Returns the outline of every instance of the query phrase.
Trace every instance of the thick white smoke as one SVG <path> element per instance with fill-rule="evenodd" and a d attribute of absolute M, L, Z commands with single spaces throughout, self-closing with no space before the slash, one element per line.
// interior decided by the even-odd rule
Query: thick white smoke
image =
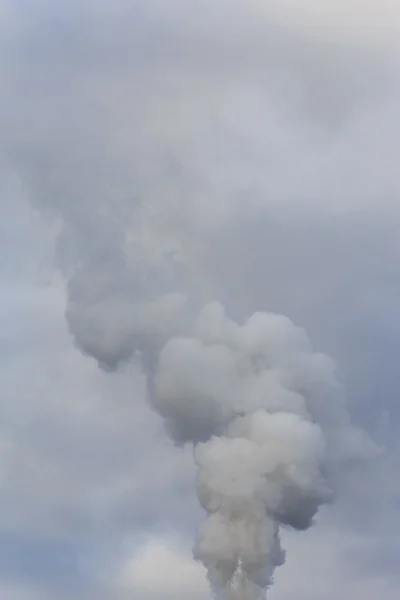
<path fill-rule="evenodd" d="M 342 460 L 366 455 L 372 447 L 362 433 L 351 427 L 343 402 L 342 390 L 336 379 L 334 366 L 328 357 L 314 353 L 304 332 L 282 315 L 256 313 L 242 326 L 227 318 L 221 305 L 213 302 L 204 309 L 183 336 L 172 337 L 161 351 L 155 371 L 152 402 L 164 418 L 171 433 L 179 441 L 191 441 L 194 445 L 194 457 L 197 469 L 197 495 L 207 517 L 199 529 L 193 554 L 206 566 L 213 591 L 219 597 L 259 598 L 270 584 L 275 567 L 285 562 L 279 539 L 279 526 L 284 525 L 300 529 L 308 529 L 320 505 L 331 499 L 333 491 L 329 486 L 329 473 Z"/>
<path fill-rule="evenodd" d="M 114 232 L 112 218 L 97 218 L 89 212 L 65 219 L 59 242 L 61 248 L 68 237 L 79 242 L 73 247 L 79 256 L 63 267 L 67 279 L 68 297 L 66 315 L 69 328 L 78 349 L 97 360 L 102 369 L 113 370 L 128 360 L 140 360 L 148 377 L 148 396 L 151 406 L 164 419 L 166 430 L 177 444 L 192 443 L 197 474 L 197 497 L 207 516 L 199 527 L 193 555 L 206 567 L 213 595 L 222 600 L 259 600 L 271 584 L 275 568 L 284 563 L 285 555 L 280 543 L 280 527 L 288 527 L 303 530 L 310 526 L 320 506 L 333 498 L 335 478 L 344 461 L 363 458 L 376 451 L 367 434 L 350 425 L 342 388 L 336 377 L 335 366 L 327 356 L 314 352 L 305 332 L 283 315 L 256 312 L 241 324 L 228 317 L 220 302 L 208 302 L 202 310 L 197 309 L 198 297 L 193 300 L 186 293 L 191 286 L 183 265 L 167 252 L 161 253 L 159 260 L 151 261 L 139 240 L 135 247 L 138 258 L 128 259 L 126 232 L 121 222 Z M 85 236 L 85 218 L 96 234 Z"/>
<path fill-rule="evenodd" d="M 193 443 L 197 476 L 197 496 L 207 516 L 199 528 L 193 555 L 206 567 L 212 590 L 216 597 L 254 600 L 262 597 L 272 581 L 274 569 L 285 561 L 280 543 L 279 527 L 288 526 L 302 530 L 310 526 L 321 504 L 330 500 L 334 491 L 330 486 L 330 478 L 342 461 L 366 456 L 373 448 L 367 437 L 350 425 L 341 387 L 336 378 L 334 365 L 328 357 L 314 352 L 305 333 L 284 316 L 265 313 L 254 313 L 242 326 L 228 318 L 222 305 L 217 302 L 210 303 L 195 316 L 184 296 L 179 294 L 165 294 L 156 299 L 119 304 L 104 295 L 92 303 L 81 293 L 91 276 L 88 272 L 79 285 L 74 286 L 68 313 L 70 326 L 78 345 L 102 364 L 114 368 L 129 356 L 140 356 L 149 379 L 149 399 L 153 408 L 164 418 L 168 432 L 177 443 Z"/>

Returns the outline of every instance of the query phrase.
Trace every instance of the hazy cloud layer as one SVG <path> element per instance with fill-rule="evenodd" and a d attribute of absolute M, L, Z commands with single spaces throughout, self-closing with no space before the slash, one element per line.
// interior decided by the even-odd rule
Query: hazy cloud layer
<path fill-rule="evenodd" d="M 189 292 L 196 305 L 217 297 L 239 321 L 256 310 L 281 311 L 306 329 L 315 347 L 333 356 L 343 377 L 353 420 L 367 429 L 388 451 L 365 471 L 353 472 L 341 482 L 341 498 L 309 533 L 283 536 L 289 561 L 277 574 L 271 599 L 310 598 L 396 597 L 399 524 L 397 470 L 399 316 L 398 167 L 399 35 L 400 10 L 395 1 L 277 0 L 273 2 L 159 0 L 58 2 L 0 2 L 0 175 L 1 297 L 0 376 L 3 392 L 0 444 L 1 460 L 0 593 L 12 600 L 138 597 L 151 600 L 189 595 L 208 596 L 202 573 L 190 561 L 190 540 L 201 516 L 195 500 L 190 450 L 177 450 L 168 442 L 159 419 L 146 407 L 144 377 L 126 364 L 119 373 L 107 374 L 75 349 L 63 318 L 66 305 L 69 328 L 74 329 L 76 289 L 90 318 L 84 338 L 87 353 L 101 334 L 106 354 L 127 355 L 126 346 L 114 345 L 110 332 L 123 328 L 127 315 L 133 324 L 143 321 L 131 298 L 152 300 L 161 292 Z M 105 296 L 114 304 L 114 317 L 105 323 Z M 97 272 L 96 286 L 85 287 L 87 268 Z M 152 560 L 162 564 L 157 576 L 151 572 Z"/>

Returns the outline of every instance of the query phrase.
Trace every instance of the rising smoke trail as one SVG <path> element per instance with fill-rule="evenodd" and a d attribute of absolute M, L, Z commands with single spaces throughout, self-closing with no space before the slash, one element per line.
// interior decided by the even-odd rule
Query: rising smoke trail
<path fill-rule="evenodd" d="M 231 320 L 217 301 L 198 310 L 199 294 L 189 292 L 196 277 L 179 271 L 170 251 L 183 254 L 183 271 L 191 271 L 191 243 L 202 245 L 202 227 L 215 229 L 223 209 L 245 194 L 245 204 L 274 197 L 276 201 L 321 197 L 319 180 L 327 176 L 328 186 L 322 188 L 329 198 L 342 174 L 348 175 L 334 151 L 333 162 L 329 149 L 321 162 L 321 147 L 312 145 L 302 131 L 304 123 L 284 129 L 281 108 L 281 83 L 274 78 L 282 71 L 284 96 L 293 96 L 296 116 L 299 100 L 309 94 L 309 72 L 317 79 L 316 97 L 326 88 L 329 101 L 322 111 L 331 123 L 332 97 L 347 86 L 339 79 L 327 86 L 326 63 L 319 75 L 320 47 L 308 58 L 308 46 L 271 29 L 256 14 L 242 31 L 243 17 L 233 18 L 231 1 L 211 29 L 207 18 L 216 13 L 215 3 L 197 2 L 206 8 L 204 22 L 193 19 L 193 54 L 185 51 L 182 22 L 166 31 L 171 46 L 162 46 L 162 36 L 134 13 L 134 45 L 119 48 L 125 61 L 126 47 L 143 54 L 140 67 L 130 65 L 124 76 L 137 82 L 126 103 L 132 108 L 121 122 L 119 108 L 111 109 L 110 123 L 100 126 L 92 114 L 99 98 L 86 104 L 86 72 L 73 79 L 60 68 L 67 102 L 64 110 L 47 113 L 41 128 L 42 106 L 59 105 L 62 99 L 46 89 L 36 97 L 37 114 L 28 102 L 14 120 L 27 129 L 12 138 L 11 152 L 35 206 L 59 217 L 58 261 L 67 282 L 67 323 L 78 348 L 108 370 L 115 370 L 124 361 L 140 359 L 148 378 L 149 402 L 164 420 L 166 431 L 177 444 L 192 443 L 197 474 L 197 496 L 206 516 L 198 531 L 193 555 L 206 566 L 212 591 L 220 600 L 259 600 L 271 584 L 275 568 L 285 562 L 279 535 L 281 526 L 302 530 L 310 526 L 320 506 L 331 499 L 335 491 L 333 481 L 345 460 L 370 456 L 376 450 L 366 434 L 351 425 L 332 360 L 313 351 L 304 331 L 279 314 L 255 313 L 241 324 Z M 286 76 L 294 82 L 303 69 L 306 74 L 304 87 L 286 88 Z M 32 99 L 30 61 L 26 87 L 20 97 Z M 164 246 L 157 260 L 149 260 L 153 243 Z M 106 96 L 116 83 L 113 74 L 100 91 Z M 146 44 L 160 38 L 159 54 Z M 237 2 L 244 10 L 250 3 Z"/>
<path fill-rule="evenodd" d="M 67 285 L 66 320 L 76 345 L 84 354 L 93 357 L 103 369 L 114 371 L 123 361 L 140 360 L 148 378 L 148 397 L 150 405 L 164 419 L 166 431 L 177 444 L 192 443 L 197 474 L 197 497 L 207 516 L 199 527 L 193 556 L 205 566 L 213 595 L 220 600 L 260 600 L 272 583 L 275 568 L 284 563 L 285 555 L 280 543 L 280 527 L 289 527 L 300 530 L 310 527 L 320 506 L 330 500 L 335 493 L 334 482 L 345 461 L 370 457 L 377 451 L 367 434 L 351 425 L 342 388 L 337 378 L 334 364 L 327 356 L 314 352 L 305 332 L 283 315 L 260 312 L 253 314 L 242 323 L 233 321 L 219 302 L 209 302 L 200 310 L 198 306 L 200 295 L 187 293 L 194 287 L 190 271 L 190 260 L 178 259 L 167 248 L 154 261 L 137 230 L 133 245 L 128 238 L 132 233 L 122 217 L 116 217 L 116 202 L 109 201 L 105 192 L 96 198 L 101 209 L 94 210 L 85 200 L 61 207 L 62 226 L 58 241 L 58 249 Z M 72 257 L 63 252 L 73 247 Z"/>
<path fill-rule="evenodd" d="M 309 528 L 320 506 L 332 498 L 335 491 L 333 482 L 345 461 L 365 458 L 377 452 L 375 446 L 365 433 L 351 425 L 342 388 L 336 376 L 335 365 L 327 356 L 314 352 L 305 332 L 283 315 L 260 312 L 254 314 L 241 324 L 230 319 L 220 302 L 207 302 L 203 309 L 198 308 L 198 297 L 186 294 L 191 287 L 190 261 L 178 260 L 168 250 L 152 261 L 139 235 L 133 244 L 136 255 L 132 258 L 127 241 L 129 228 L 112 210 L 114 204 L 105 200 L 101 210 L 94 211 L 84 201 L 62 208 L 62 228 L 57 242 L 61 258 L 63 249 L 73 247 L 73 256 L 62 265 L 67 282 L 66 320 L 77 347 L 85 354 L 94 358 L 101 368 L 112 371 L 127 360 L 140 360 L 148 378 L 148 397 L 150 405 L 164 419 L 166 431 L 177 444 L 192 443 L 197 474 L 197 497 L 207 516 L 199 527 L 193 556 L 205 566 L 213 595 L 220 600 L 260 600 L 272 583 L 275 568 L 284 563 L 285 555 L 280 543 L 281 526 L 302 530 Z"/>
<path fill-rule="evenodd" d="M 206 567 L 212 589 L 218 598 L 242 598 L 248 600 L 260 598 L 271 583 L 274 569 L 285 562 L 279 539 L 279 526 L 284 525 L 303 530 L 309 527 L 320 505 L 333 497 L 326 475 L 338 452 L 337 441 L 346 456 L 348 449 L 363 454 L 370 449 L 367 439 L 350 425 L 333 364 L 327 356 L 314 353 L 304 332 L 281 315 L 256 313 L 242 326 L 227 318 L 221 304 L 212 303 L 203 310 L 185 335 L 170 339 L 161 351 L 155 373 L 153 403 L 178 441 L 192 441 L 197 472 L 197 492 L 199 501 L 208 516 L 198 531 L 194 554 Z"/>
<path fill-rule="evenodd" d="M 132 232 L 114 196 L 107 198 L 107 190 L 99 186 L 91 194 L 97 201 L 96 208 L 82 196 L 66 202 L 61 194 L 52 196 L 60 199 L 61 230 L 58 239 L 59 260 L 67 282 L 66 320 L 76 345 L 83 353 L 96 359 L 101 368 L 112 371 L 125 361 L 140 359 L 148 378 L 149 402 L 164 420 L 166 431 L 177 444 L 192 443 L 197 474 L 197 496 L 207 516 L 199 527 L 193 556 L 205 566 L 213 594 L 221 600 L 260 600 L 272 582 L 274 571 L 285 559 L 279 536 L 281 526 L 303 530 L 310 526 L 320 506 L 331 499 L 335 491 L 332 483 L 345 460 L 370 456 L 377 450 L 366 434 L 351 425 L 342 389 L 336 377 L 335 366 L 328 357 L 314 352 L 304 331 L 282 315 L 257 312 L 241 324 L 230 319 L 221 303 L 209 301 L 203 309 L 198 308 L 199 296 L 187 294 L 194 287 L 190 271 L 190 260 L 176 259 L 167 247 L 153 262 L 138 232 L 134 242 L 128 239 Z M 27 185 L 34 190 L 41 178 L 36 175 Z M 47 197 L 39 187 L 34 196 L 42 200 Z M 139 222 L 141 214 L 130 209 Z M 62 181 L 57 185 L 62 189 L 69 186 Z M 179 236 L 175 247 L 180 251 Z M 145 225 L 152 226 L 150 217 Z"/>
<path fill-rule="evenodd" d="M 84 270 L 78 271 L 70 282 L 69 324 L 78 346 L 98 360 L 100 365 L 113 369 L 133 354 L 140 356 L 149 379 L 149 402 L 165 421 L 167 431 L 178 444 L 191 443 L 194 447 L 194 459 L 197 471 L 197 496 L 207 518 L 199 527 L 193 555 L 206 567 L 212 591 L 220 599 L 256 600 L 262 598 L 272 581 L 275 568 L 283 564 L 285 556 L 280 544 L 279 529 L 283 525 L 302 530 L 308 528 L 321 505 L 333 498 L 328 475 L 342 460 L 366 456 L 374 448 L 365 434 L 351 426 L 344 403 L 343 392 L 336 378 L 334 365 L 329 358 L 313 351 L 304 331 L 282 315 L 255 312 L 242 326 L 228 318 L 222 305 L 217 302 L 210 303 L 196 314 L 183 294 L 166 293 L 153 300 L 115 305 L 105 293 L 92 285 L 94 281 L 108 281 L 102 265 L 103 278 Z M 88 286 L 97 292 L 92 298 L 82 292 Z"/>

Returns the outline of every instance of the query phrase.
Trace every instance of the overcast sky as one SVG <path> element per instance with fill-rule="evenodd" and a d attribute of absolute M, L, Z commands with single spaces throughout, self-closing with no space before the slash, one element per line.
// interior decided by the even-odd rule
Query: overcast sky
<path fill-rule="evenodd" d="M 382 456 L 341 480 L 339 498 L 319 514 L 316 525 L 304 533 L 282 532 L 288 558 L 268 596 L 273 600 L 348 600 L 398 597 L 400 542 L 399 428 L 400 284 L 400 178 L 397 165 L 400 148 L 400 4 L 393 0 L 0 0 L 0 373 L 1 393 L 0 442 L 0 596 L 10 600 L 177 600 L 184 596 L 202 600 L 210 597 L 203 569 L 190 558 L 193 535 L 201 516 L 194 493 L 194 473 L 190 448 L 175 448 L 165 434 L 162 423 L 146 404 L 144 375 L 130 362 L 110 373 L 78 350 L 65 316 L 68 293 L 73 295 L 76 269 L 95 264 L 101 291 L 119 289 L 117 312 L 138 295 L 150 296 L 167 283 L 159 276 L 167 257 L 174 255 L 181 269 L 174 282 L 199 304 L 208 299 L 221 299 L 232 316 L 240 318 L 260 309 L 282 312 L 307 330 L 315 348 L 329 354 L 338 364 L 353 422 L 365 428 L 384 450 Z M 140 264 L 151 265 L 155 275 L 135 286 Z M 119 274 L 115 248 L 124 255 L 126 278 Z"/>

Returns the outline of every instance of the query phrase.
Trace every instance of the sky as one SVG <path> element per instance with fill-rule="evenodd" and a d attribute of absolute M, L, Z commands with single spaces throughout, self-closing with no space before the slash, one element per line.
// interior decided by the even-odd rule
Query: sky
<path fill-rule="evenodd" d="M 397 160 L 399 149 L 400 6 L 393 0 L 71 0 L 0 0 L 0 379 L 3 409 L 0 418 L 0 595 L 10 600 L 177 600 L 183 596 L 206 600 L 210 595 L 203 567 L 192 560 L 192 538 L 202 515 L 195 496 L 191 447 L 175 447 L 166 434 L 161 420 L 147 404 L 144 373 L 129 360 L 117 369 L 87 356 L 99 322 L 109 351 L 114 348 L 114 331 L 123 332 L 130 304 L 138 297 L 150 297 L 171 283 L 160 278 L 173 255 L 180 267 L 173 284 L 190 292 L 195 304 L 218 298 L 239 319 L 257 310 L 279 311 L 306 329 L 314 347 L 330 355 L 337 364 L 353 422 L 367 431 L 383 452 L 366 465 L 342 474 L 337 500 L 321 510 L 313 527 L 305 532 L 284 531 L 281 537 L 288 556 L 267 596 L 272 600 L 370 600 L 380 594 L 389 600 L 398 596 L 400 540 L 399 430 L 400 278 L 400 183 Z M 81 290 L 89 325 L 82 328 L 83 342 L 76 339 L 76 297 Z M 107 296 L 94 316 L 89 301 Z M 151 274 L 141 279 L 141 264 L 151 265 Z M 97 282 L 85 288 L 89 266 Z"/>

